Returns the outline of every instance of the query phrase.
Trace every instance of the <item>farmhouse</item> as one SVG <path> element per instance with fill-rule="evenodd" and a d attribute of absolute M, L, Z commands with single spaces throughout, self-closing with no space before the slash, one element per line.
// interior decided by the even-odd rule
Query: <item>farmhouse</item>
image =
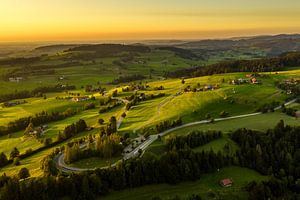
<path fill-rule="evenodd" d="M 250 78 L 255 76 L 253 75 L 255 74 L 246 74 L 246 77 Z"/>
<path fill-rule="evenodd" d="M 250 81 L 252 84 L 258 84 L 259 83 L 256 78 L 251 78 Z"/>
<path fill-rule="evenodd" d="M 73 96 L 72 101 L 76 102 L 80 102 L 87 101 L 90 99 L 88 96 L 83 96 L 81 97 L 74 97 Z"/>
<path fill-rule="evenodd" d="M 224 179 L 220 181 L 221 186 L 225 187 L 229 187 L 232 186 L 233 182 L 232 179 L 227 179 L 229 178 L 225 179 Z"/>

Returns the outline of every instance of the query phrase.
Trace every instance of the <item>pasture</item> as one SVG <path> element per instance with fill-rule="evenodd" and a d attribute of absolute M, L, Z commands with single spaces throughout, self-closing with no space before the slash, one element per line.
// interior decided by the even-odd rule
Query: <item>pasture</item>
<path fill-rule="evenodd" d="M 120 191 L 116 191 L 112 193 L 105 197 L 101 197 L 101 199 L 108 200 L 118 199 L 121 200 L 128 200 L 132 199 L 141 200 L 150 200 L 155 197 L 159 197 L 165 199 L 173 198 L 176 196 L 183 198 L 187 198 L 189 196 L 193 194 L 198 194 L 204 199 L 223 199 L 227 200 L 232 199 L 245 200 L 247 199 L 246 194 L 243 187 L 247 185 L 251 181 L 255 180 L 259 182 L 260 181 L 268 179 L 268 177 L 263 176 L 256 172 L 252 170 L 246 168 L 236 167 L 225 167 L 227 168 L 220 169 L 220 171 L 208 174 L 204 174 L 201 179 L 194 182 L 187 182 L 174 185 L 162 184 L 152 185 Z M 232 187 L 226 188 L 220 186 L 219 181 L 225 178 L 231 178 L 235 181 Z"/>

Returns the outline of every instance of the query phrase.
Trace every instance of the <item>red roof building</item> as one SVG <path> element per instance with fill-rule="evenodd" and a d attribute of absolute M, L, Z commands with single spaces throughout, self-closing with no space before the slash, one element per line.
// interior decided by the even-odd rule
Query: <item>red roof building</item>
<path fill-rule="evenodd" d="M 224 187 L 228 187 L 232 186 L 233 182 L 232 179 L 224 179 L 220 181 L 220 184 Z"/>

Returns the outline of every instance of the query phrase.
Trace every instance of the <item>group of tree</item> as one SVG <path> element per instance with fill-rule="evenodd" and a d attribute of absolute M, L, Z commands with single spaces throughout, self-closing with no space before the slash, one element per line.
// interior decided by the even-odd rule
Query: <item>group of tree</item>
<path fill-rule="evenodd" d="M 128 110 L 133 106 L 134 106 L 139 102 L 150 100 L 157 98 L 160 98 L 165 96 L 165 93 L 154 94 L 150 94 L 148 95 L 144 93 L 139 93 L 141 94 L 136 94 L 126 97 L 127 100 L 130 101 L 130 102 L 126 104 L 126 110 Z"/>
<path fill-rule="evenodd" d="M 103 106 L 101 106 L 99 110 L 99 114 L 107 112 L 113 109 L 114 108 L 118 107 L 118 106 L 122 105 L 122 103 L 117 101 L 118 102 L 113 101 L 115 102 L 111 102 L 109 105 Z"/>
<path fill-rule="evenodd" d="M 66 126 L 63 132 L 59 132 L 58 135 L 57 141 L 64 141 L 72 137 L 85 130 L 86 130 L 87 126 L 86 122 L 84 120 L 80 119 L 80 120 L 75 123 L 74 123 L 70 125 Z"/>
<path fill-rule="evenodd" d="M 180 118 L 176 119 L 178 120 L 168 121 L 169 120 L 161 122 L 160 123 L 156 125 L 156 129 L 157 133 L 160 133 L 168 129 L 173 128 L 177 126 L 183 125 L 182 124 L 182 119 Z"/>
<path fill-rule="evenodd" d="M 300 131 L 300 127 L 285 126 L 283 121 L 280 121 L 274 129 L 268 130 L 264 133 L 246 129 L 240 129 L 234 132 L 231 137 L 240 147 L 240 149 L 237 153 L 237 157 L 241 166 L 252 168 L 265 175 L 271 175 L 284 182 L 284 187 L 291 192 L 300 191 L 295 188 L 299 188 L 300 170 Z"/>
<path fill-rule="evenodd" d="M 23 90 L 25 91 L 16 91 L 12 93 L 4 94 L 0 95 L 0 102 L 6 102 L 12 100 L 19 99 L 23 99 L 33 97 L 43 97 L 43 94 L 46 93 L 55 92 L 59 92 L 76 89 L 76 87 L 71 85 L 66 85 L 56 84 L 58 85 L 50 86 L 38 87 L 31 91 Z"/>
<path fill-rule="evenodd" d="M 0 59 L 0 65 L 8 65 L 12 66 L 19 65 L 27 65 L 35 63 L 39 61 L 40 61 L 41 57 L 37 56 L 38 57 L 18 57 L 14 58 Z"/>
<path fill-rule="evenodd" d="M 233 159 L 220 153 L 208 152 L 202 152 L 196 153 L 189 150 L 182 150 L 177 152 L 172 151 L 165 154 L 158 158 L 149 154 L 146 156 L 118 163 L 117 166 L 104 169 L 98 169 L 93 172 L 74 174 L 67 176 L 47 176 L 29 179 L 23 181 L 4 175 L 0 177 L 1 199 L 11 200 L 42 199 L 55 199 L 64 197 L 68 197 L 72 199 L 94 199 L 98 196 L 107 194 L 109 191 L 137 187 L 149 184 L 155 184 L 164 183 L 175 184 L 184 181 L 189 181 L 198 180 L 202 174 L 215 171 L 218 169 L 231 164 Z M 47 167 L 47 164 L 52 165 L 48 158 L 43 161 L 44 168 L 49 173 L 51 167 Z"/>
<path fill-rule="evenodd" d="M 266 103 L 260 106 L 257 110 L 257 112 L 267 113 L 270 112 L 274 112 L 276 107 L 280 106 L 280 102 L 276 101 L 273 101 L 269 103 Z"/>
<path fill-rule="evenodd" d="M 248 199 L 251 200 L 263 200 L 270 199 L 274 200 L 287 199 L 295 200 L 299 199 L 300 195 L 299 192 L 294 192 L 294 193 L 289 191 L 289 190 L 286 186 L 286 182 L 282 180 L 273 177 L 269 180 L 258 183 L 255 181 L 251 182 L 246 186 L 246 190 L 247 190 L 249 195 Z M 300 191 L 300 183 L 296 184 L 298 185 L 294 185 L 294 191 Z"/>
<path fill-rule="evenodd" d="M 75 162 L 81 159 L 84 159 L 92 157 L 97 157 L 107 159 L 114 157 L 120 156 L 123 150 L 123 145 L 119 142 L 121 142 L 121 138 L 119 135 L 115 134 L 107 135 L 102 135 L 100 134 L 96 137 L 95 144 L 92 139 L 92 141 L 88 141 L 88 147 L 82 150 L 80 147 L 80 143 L 77 142 L 73 142 L 66 145 L 64 149 L 64 161 L 68 164 Z"/>
<path fill-rule="evenodd" d="M 138 74 L 133 74 L 135 75 L 120 76 L 119 78 L 115 79 L 110 83 L 113 84 L 117 84 L 129 82 L 135 81 L 142 80 L 146 78 L 144 75 Z"/>
<path fill-rule="evenodd" d="M 181 69 L 170 72 L 166 72 L 165 76 L 174 78 L 183 77 L 196 77 L 209 75 L 225 73 L 240 72 L 260 72 L 275 71 L 279 71 L 285 69 L 285 67 L 296 67 L 300 65 L 300 52 L 293 52 L 289 53 L 276 57 L 270 58 L 266 58 L 251 60 L 224 61 L 219 63 L 206 66 L 193 67 L 186 69 Z"/>
<path fill-rule="evenodd" d="M 88 110 L 96 108 L 96 107 L 95 103 L 91 102 L 92 103 L 86 103 L 84 106 L 84 110 Z"/>
<path fill-rule="evenodd" d="M 12 122 L 9 122 L 7 126 L 1 126 L 0 129 L 0 135 L 5 135 L 22 130 L 23 130 L 28 127 L 31 122 L 33 126 L 38 126 L 47 123 L 61 120 L 74 115 L 79 111 L 69 108 L 63 112 L 54 112 L 50 113 L 43 111 L 39 113 L 35 114 L 35 116 L 26 117 L 18 119 Z"/>
<path fill-rule="evenodd" d="M 208 143 L 214 140 L 218 139 L 222 137 L 222 133 L 219 131 L 210 131 L 204 132 L 196 130 L 186 135 L 171 135 L 166 137 L 165 142 L 167 150 L 177 150 L 187 148 L 194 148 Z"/>
<path fill-rule="evenodd" d="M 281 107 L 282 112 L 289 116 L 295 117 L 296 115 L 297 109 L 292 108 L 288 108 L 283 104 Z"/>

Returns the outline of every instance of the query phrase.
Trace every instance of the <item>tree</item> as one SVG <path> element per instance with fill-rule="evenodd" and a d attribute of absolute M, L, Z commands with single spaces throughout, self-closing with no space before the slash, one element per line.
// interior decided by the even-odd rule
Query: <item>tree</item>
<path fill-rule="evenodd" d="M 21 168 L 18 174 L 18 177 L 21 179 L 25 179 L 31 176 L 30 175 L 30 174 L 28 169 L 24 167 L 25 168 Z"/>
<path fill-rule="evenodd" d="M 100 118 L 99 120 L 98 118 L 98 123 L 101 125 L 105 124 L 104 123 L 104 119 Z"/>
<path fill-rule="evenodd" d="M 1 167 L 5 166 L 8 162 L 7 156 L 2 152 L 0 154 L 0 167 Z"/>
<path fill-rule="evenodd" d="M 19 156 L 20 152 L 19 151 L 15 146 L 14 148 L 11 152 L 10 155 L 10 159 L 14 159 L 14 158 Z"/>
<path fill-rule="evenodd" d="M 18 157 L 14 158 L 13 163 L 15 166 L 21 165 L 20 164 L 20 159 L 21 158 Z"/>
<path fill-rule="evenodd" d="M 124 118 L 126 117 L 126 113 L 124 111 L 124 114 L 123 112 L 121 116 Z"/>
<path fill-rule="evenodd" d="M 49 146 L 52 142 L 52 138 L 46 138 L 44 141 L 44 146 Z"/>
<path fill-rule="evenodd" d="M 42 159 L 40 168 L 43 170 L 44 174 L 48 176 L 51 175 L 57 175 L 58 171 L 57 166 L 56 168 L 56 164 L 52 157 L 48 155 L 49 156 L 47 156 Z"/>

